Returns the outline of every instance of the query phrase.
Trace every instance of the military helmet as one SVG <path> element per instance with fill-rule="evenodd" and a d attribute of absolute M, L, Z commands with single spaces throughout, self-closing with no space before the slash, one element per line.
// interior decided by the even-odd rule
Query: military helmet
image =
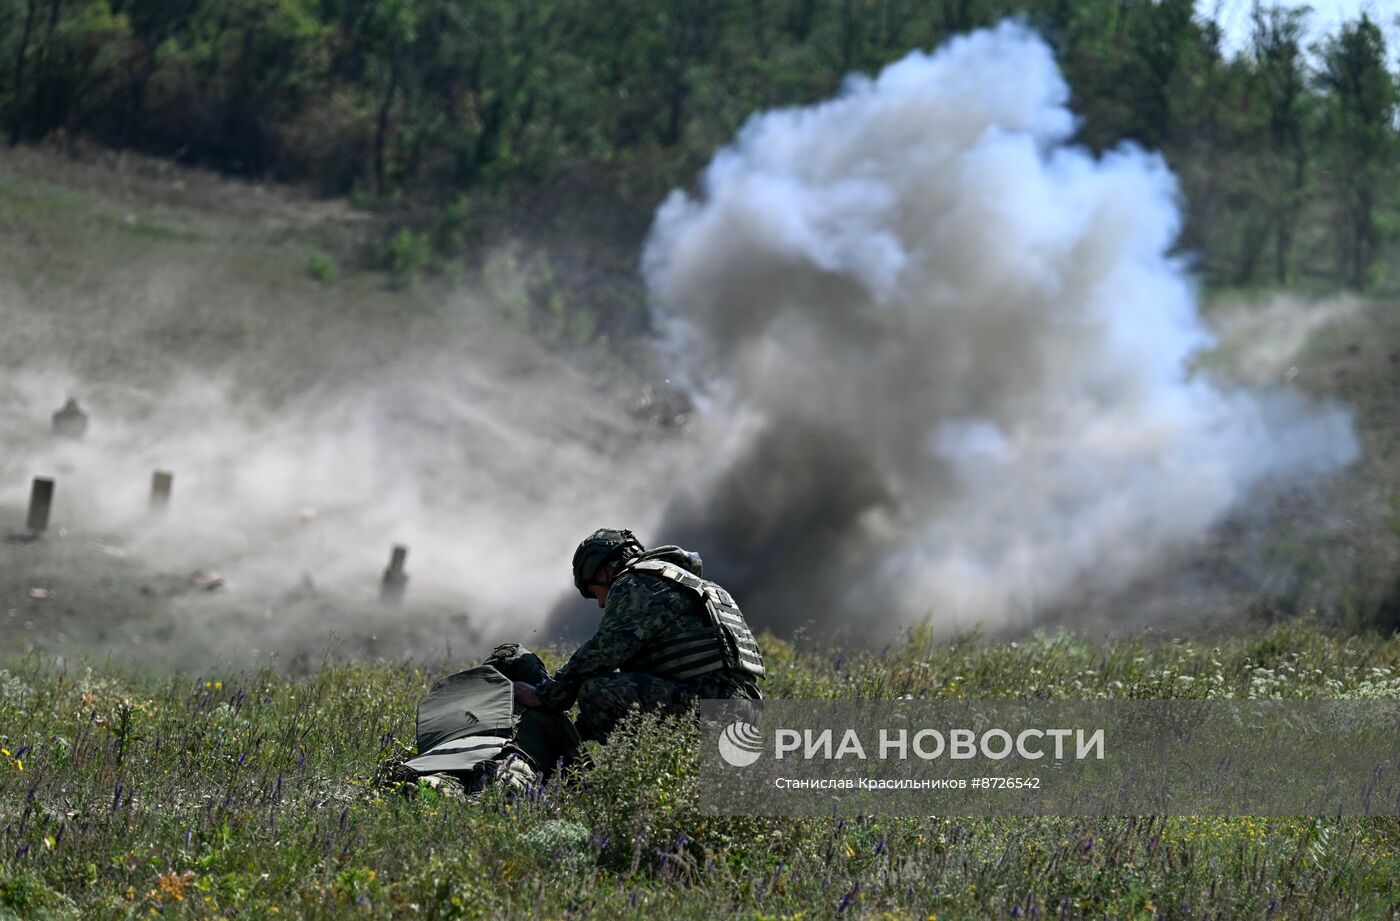
<path fill-rule="evenodd" d="M 592 597 L 588 589 L 598 571 L 606 564 L 619 557 L 629 558 L 643 552 L 644 548 L 630 531 L 603 528 L 596 531 L 580 543 L 573 557 L 572 566 L 575 585 L 585 599 Z"/>

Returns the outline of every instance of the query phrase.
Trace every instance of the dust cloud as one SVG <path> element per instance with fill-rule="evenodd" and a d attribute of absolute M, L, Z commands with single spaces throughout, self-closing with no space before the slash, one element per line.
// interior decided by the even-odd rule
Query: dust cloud
<path fill-rule="evenodd" d="M 1209 322 L 1217 337 L 1215 363 L 1225 365 L 1236 377 L 1253 384 L 1266 384 L 1279 381 L 1290 382 L 1300 373 L 1296 363 L 1311 338 L 1322 330 L 1359 319 L 1363 313 L 1361 301 L 1353 295 L 1343 294 L 1320 299 L 1279 293 L 1263 298 L 1231 298 L 1213 311 Z"/>
<path fill-rule="evenodd" d="M 665 494 L 644 485 L 619 498 L 605 487 L 613 474 L 653 483 L 650 470 L 667 458 L 665 439 L 626 409 L 636 382 L 612 382 L 531 342 L 470 286 L 449 297 L 388 297 L 355 281 L 320 287 L 300 274 L 255 283 L 224 246 L 194 243 L 183 266 L 155 247 L 125 265 L 79 268 L 0 288 L 0 443 L 0 532 L 20 531 L 32 476 L 55 477 L 56 499 L 49 532 L 41 543 L 0 542 L 0 570 L 8 604 L 0 619 L 18 652 L 31 637 L 47 650 L 104 652 L 125 648 L 155 659 L 244 661 L 276 650 L 319 655 L 331 636 L 376 638 L 352 652 L 428 656 L 507 638 L 538 641 L 543 616 L 570 584 L 568 564 L 575 542 L 605 520 L 654 521 Z M 379 581 L 395 542 L 409 545 L 407 597 L 399 609 L 378 605 Z M 71 394 L 92 417 L 82 440 L 53 438 L 49 418 Z M 173 500 L 164 514 L 152 515 L 147 502 L 154 470 L 174 472 Z M 188 579 L 198 569 L 223 576 L 219 591 L 200 591 Z M 29 598 L 31 586 L 50 593 L 42 601 Z"/>
<path fill-rule="evenodd" d="M 1023 27 L 1009 24 L 953 40 L 933 54 L 914 53 L 871 78 L 853 77 L 838 97 L 819 105 L 757 114 L 709 164 L 694 195 L 678 190 L 658 209 L 643 267 L 672 372 L 695 391 L 698 442 L 658 533 L 698 549 L 759 625 L 784 631 L 805 624 L 872 637 L 915 620 L 1001 626 L 1064 610 L 1085 593 L 1118 591 L 1201 540 L 1227 515 L 1262 492 L 1332 474 L 1360 452 L 1348 413 L 1274 383 L 1231 382 L 1192 365 L 1213 343 L 1186 266 L 1171 252 L 1182 222 L 1176 183 L 1162 158 L 1128 145 L 1097 158 L 1074 144 L 1069 92 L 1047 46 Z"/>

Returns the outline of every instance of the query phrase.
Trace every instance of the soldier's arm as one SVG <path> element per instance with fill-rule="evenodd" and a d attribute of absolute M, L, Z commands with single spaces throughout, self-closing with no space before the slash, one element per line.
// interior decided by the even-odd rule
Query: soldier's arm
<path fill-rule="evenodd" d="M 549 681 L 538 686 L 539 697 L 544 706 L 562 710 L 572 705 L 583 682 L 593 677 L 611 672 L 632 657 L 650 636 L 651 628 L 647 614 L 647 600 L 651 594 L 644 581 L 635 577 L 625 577 L 614 584 L 609 593 L 603 616 L 596 634 L 583 644 Z"/>

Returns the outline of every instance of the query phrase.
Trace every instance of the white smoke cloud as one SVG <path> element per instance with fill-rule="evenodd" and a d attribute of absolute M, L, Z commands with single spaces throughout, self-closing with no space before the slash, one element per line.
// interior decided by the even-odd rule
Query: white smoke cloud
<path fill-rule="evenodd" d="M 658 209 L 643 267 L 675 371 L 698 389 L 704 443 L 686 477 L 692 488 L 673 505 L 665 529 L 698 544 L 761 624 L 780 625 L 841 618 L 898 623 L 927 616 L 993 623 L 1066 604 L 1084 587 L 1119 589 L 1195 541 L 1260 487 L 1335 472 L 1360 451 L 1347 414 L 1281 389 L 1243 389 L 1190 373 L 1191 360 L 1214 341 L 1198 314 L 1193 282 L 1171 251 L 1181 223 L 1176 182 L 1160 157 L 1128 146 L 1099 157 L 1073 145 L 1069 93 L 1046 44 L 1021 26 L 1006 24 L 951 41 L 934 54 L 913 53 L 871 79 L 853 78 L 837 98 L 816 106 L 760 113 L 708 165 L 697 198 L 677 191 Z"/>

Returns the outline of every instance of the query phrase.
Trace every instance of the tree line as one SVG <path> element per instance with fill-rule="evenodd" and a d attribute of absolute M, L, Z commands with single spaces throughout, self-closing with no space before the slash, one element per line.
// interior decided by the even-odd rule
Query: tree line
<path fill-rule="evenodd" d="M 664 190 L 687 180 L 754 110 L 829 97 L 851 71 L 872 72 L 915 48 L 932 48 L 950 35 L 1019 15 L 1051 42 L 1071 85 L 1083 142 L 1098 150 L 1129 140 L 1163 151 L 1180 178 L 1188 210 L 1183 242 L 1209 280 L 1223 284 L 1286 284 L 1312 278 L 1364 289 L 1381 281 L 1400 229 L 1396 76 L 1382 25 L 1365 15 L 1310 43 L 1305 7 L 1255 5 L 1247 47 L 1227 51 L 1220 23 L 1191 0 L 548 0 L 0 0 L 0 127 L 11 144 L 66 137 L 137 150 L 252 177 L 313 182 L 327 192 L 409 204 L 436 215 L 423 230 L 427 244 L 445 251 L 463 245 L 457 229 L 466 202 L 544 199 L 552 216 L 595 211 L 600 196 L 630 204 L 611 226 L 622 237 L 637 238 Z"/>

